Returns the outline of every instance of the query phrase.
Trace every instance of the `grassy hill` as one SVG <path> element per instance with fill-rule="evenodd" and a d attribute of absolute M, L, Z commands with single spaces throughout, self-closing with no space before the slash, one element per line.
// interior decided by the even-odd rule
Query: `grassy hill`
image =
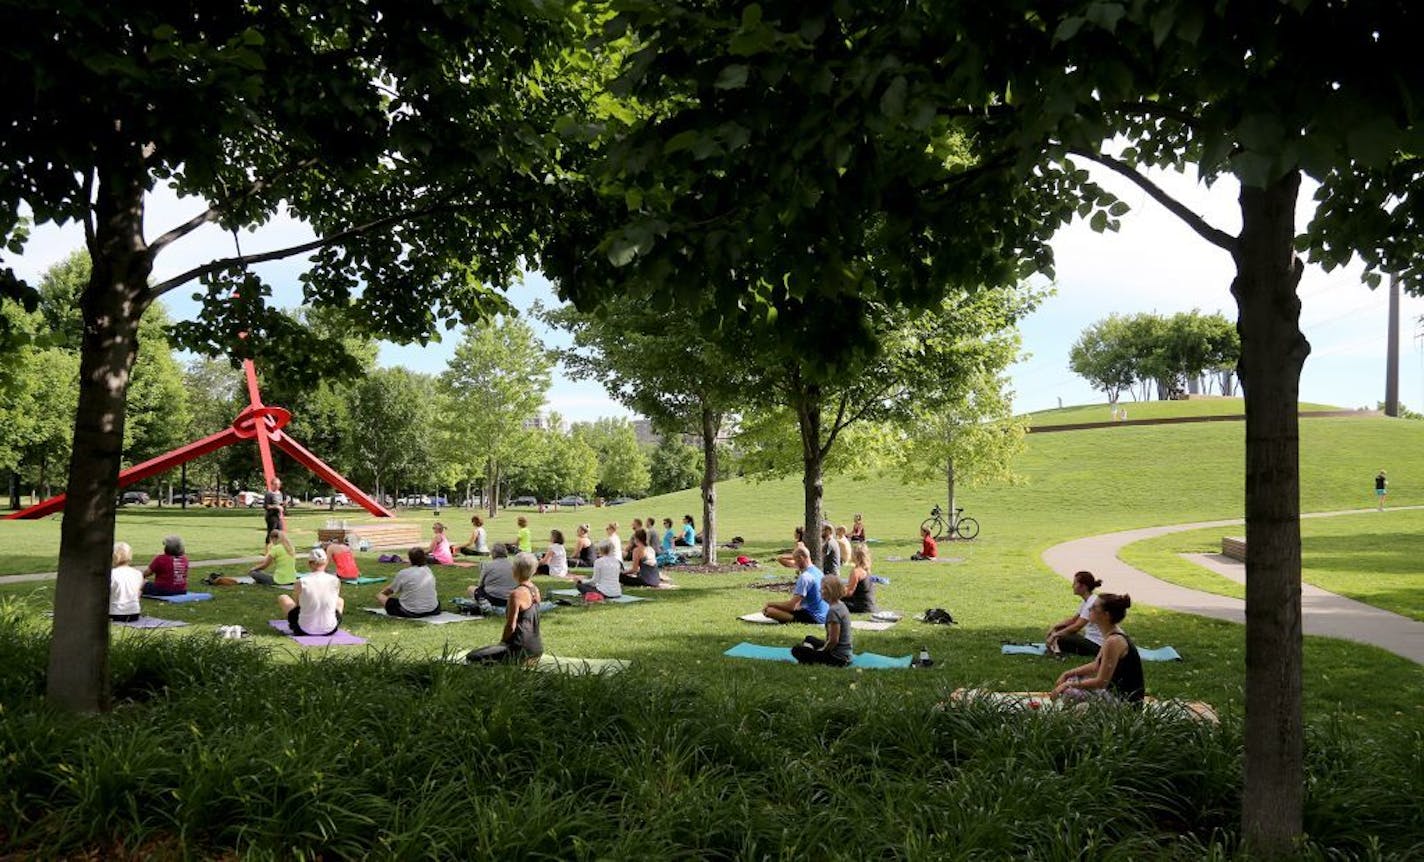
<path fill-rule="evenodd" d="M 1226 415 L 1244 416 L 1244 400 L 1233 397 L 1208 397 L 1177 401 L 1120 401 L 1117 405 L 1101 404 L 1079 405 L 1030 413 L 1025 415 L 1033 427 L 1045 427 L 1061 425 L 1115 421 L 1111 411 L 1115 408 L 1126 410 L 1129 420 L 1137 420 Z M 1303 402 L 1298 405 L 1301 412 L 1330 411 L 1342 409 L 1331 405 Z"/>

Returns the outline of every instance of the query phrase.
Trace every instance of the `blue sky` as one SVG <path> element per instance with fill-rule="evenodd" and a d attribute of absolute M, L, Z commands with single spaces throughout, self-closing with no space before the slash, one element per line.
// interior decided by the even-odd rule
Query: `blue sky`
<path fill-rule="evenodd" d="M 1028 411 L 1104 400 L 1067 368 L 1068 349 L 1084 327 L 1111 313 L 1157 312 L 1166 314 L 1194 309 L 1236 317 L 1229 290 L 1232 268 L 1229 256 L 1207 243 L 1125 180 L 1103 171 L 1094 177 L 1133 206 L 1118 234 L 1095 234 L 1082 222 L 1063 229 L 1053 243 L 1058 266 L 1052 296 L 1020 325 L 1026 357 L 1011 370 L 1016 410 Z M 1309 265 L 1300 287 L 1303 329 L 1313 348 L 1301 381 L 1301 399 L 1350 407 L 1370 406 L 1383 399 L 1387 294 L 1364 286 L 1356 267 L 1329 274 Z M 1188 175 L 1156 172 L 1154 179 L 1215 225 L 1234 234 L 1239 229 L 1234 182 L 1224 180 L 1207 190 Z M 627 413 L 596 384 L 572 380 L 557 371 L 547 405 L 571 422 Z M 1401 310 L 1401 402 L 1417 410 L 1424 404 L 1424 342 L 1415 337 L 1424 301 L 1406 297 Z M 233 254 L 233 238 L 210 225 L 177 243 L 160 257 L 154 278 L 165 278 L 216 257 Z M 23 277 L 34 278 L 82 243 L 82 234 L 72 226 L 36 228 L 23 257 L 3 259 Z M 379 363 L 438 373 L 453 349 L 453 340 L 428 346 L 382 345 Z M 311 237 L 305 225 L 281 217 L 242 238 L 242 250 L 249 252 L 285 247 Z M 154 195 L 147 214 L 147 234 L 152 237 L 201 210 L 201 205 L 162 190 Z M 279 304 L 298 303 L 297 277 L 302 259 L 263 265 L 262 272 L 275 287 Z M 556 303 L 551 285 L 536 272 L 510 292 L 512 303 L 524 310 L 537 301 Z M 198 313 L 189 289 L 180 288 L 164 299 L 171 313 L 183 319 Z M 1304 225 L 1312 209 L 1309 186 L 1302 193 L 1300 224 Z M 538 327 L 550 346 L 566 343 L 561 334 Z"/>

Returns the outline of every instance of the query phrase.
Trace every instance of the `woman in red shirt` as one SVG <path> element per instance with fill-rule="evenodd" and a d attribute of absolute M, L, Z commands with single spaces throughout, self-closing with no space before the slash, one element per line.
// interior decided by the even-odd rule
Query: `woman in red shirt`
<path fill-rule="evenodd" d="M 934 560 L 937 555 L 937 545 L 928 528 L 921 527 L 922 541 L 922 548 L 920 552 L 912 555 L 910 560 Z"/>
<path fill-rule="evenodd" d="M 152 582 L 145 580 L 142 590 L 144 595 L 157 596 L 186 595 L 189 563 L 181 537 L 175 535 L 164 538 L 164 552 L 153 559 L 144 572 L 145 579 L 152 577 Z"/>

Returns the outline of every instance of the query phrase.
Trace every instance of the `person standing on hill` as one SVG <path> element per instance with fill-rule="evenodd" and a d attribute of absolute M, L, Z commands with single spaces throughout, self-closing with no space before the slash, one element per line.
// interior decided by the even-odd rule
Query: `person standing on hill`
<path fill-rule="evenodd" d="M 281 480 L 275 476 L 269 484 L 269 489 L 264 493 L 263 504 L 265 513 L 266 531 L 269 534 L 283 529 L 283 517 L 284 513 L 283 498 L 281 491 Z"/>
<path fill-rule="evenodd" d="M 1381 469 L 1375 478 L 1375 492 L 1377 499 L 1377 510 L 1382 511 L 1384 509 L 1388 483 L 1385 471 Z"/>

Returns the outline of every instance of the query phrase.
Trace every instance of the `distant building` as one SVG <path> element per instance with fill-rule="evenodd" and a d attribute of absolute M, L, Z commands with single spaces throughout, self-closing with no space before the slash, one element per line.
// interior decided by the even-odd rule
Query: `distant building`
<path fill-rule="evenodd" d="M 636 419 L 632 421 L 632 426 L 637 440 L 639 444 L 650 445 L 656 445 L 661 442 L 662 436 L 654 431 L 652 421 L 645 419 Z"/>
<path fill-rule="evenodd" d="M 537 430 L 542 431 L 548 429 L 548 421 L 546 416 L 540 412 L 523 420 L 522 427 L 525 430 Z"/>

